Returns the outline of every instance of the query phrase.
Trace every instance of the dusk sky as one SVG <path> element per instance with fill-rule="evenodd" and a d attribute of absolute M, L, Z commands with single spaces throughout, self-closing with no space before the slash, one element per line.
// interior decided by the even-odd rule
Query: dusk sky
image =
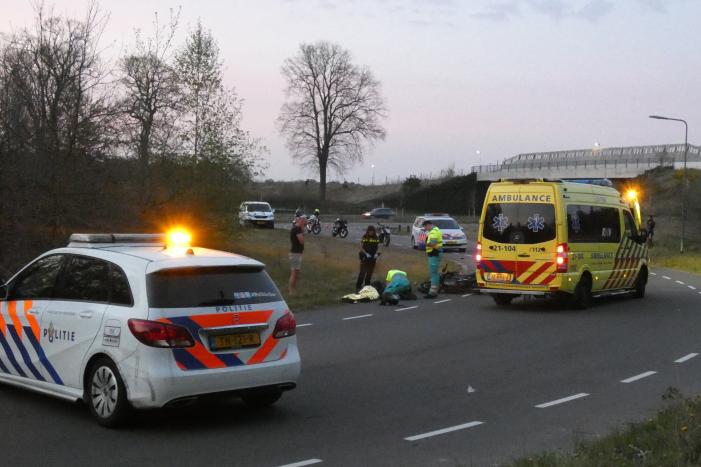
<path fill-rule="evenodd" d="M 244 99 L 244 125 L 269 148 L 267 178 L 294 179 L 318 176 L 295 165 L 274 123 L 284 100 L 284 82 L 279 70 L 284 59 L 295 54 L 300 43 L 327 39 L 350 50 L 356 64 L 367 65 L 381 82 L 389 111 L 386 140 L 373 146 L 364 163 L 333 179 L 370 181 L 375 163 L 375 181 L 437 171 L 450 166 L 467 171 L 473 164 L 495 162 L 521 152 L 589 148 L 597 141 L 602 147 L 683 142 L 683 125 L 646 118 L 653 113 L 688 119 L 690 143 L 701 144 L 701 0 L 504 0 L 500 1 L 414 0 L 351 0 L 169 1 L 119 0 L 99 3 L 111 16 L 102 41 L 111 57 L 117 58 L 132 44 L 135 27 L 151 33 L 154 11 L 165 18 L 170 8 L 182 7 L 180 40 L 199 18 L 218 40 L 227 70 L 225 79 Z M 32 2 L 0 0 L 0 31 L 8 33 L 30 23 L 33 17 Z M 55 0 L 55 12 L 81 17 L 89 2 Z"/>

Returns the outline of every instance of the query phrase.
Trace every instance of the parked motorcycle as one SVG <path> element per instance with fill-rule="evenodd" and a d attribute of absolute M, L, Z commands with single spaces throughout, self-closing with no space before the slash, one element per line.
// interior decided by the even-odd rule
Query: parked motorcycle
<path fill-rule="evenodd" d="M 337 218 L 333 225 L 331 232 L 333 237 L 339 236 L 341 238 L 346 238 L 348 235 L 348 230 L 347 221 L 341 218 Z"/>
<path fill-rule="evenodd" d="M 384 246 L 388 246 L 390 245 L 391 235 L 390 228 L 378 222 L 378 235 L 380 243 L 384 245 Z"/>
<path fill-rule="evenodd" d="M 322 229 L 321 227 L 321 223 L 317 217 L 313 215 L 309 217 L 306 227 L 306 231 L 309 233 L 314 233 L 312 234 L 316 235 L 320 234 Z"/>

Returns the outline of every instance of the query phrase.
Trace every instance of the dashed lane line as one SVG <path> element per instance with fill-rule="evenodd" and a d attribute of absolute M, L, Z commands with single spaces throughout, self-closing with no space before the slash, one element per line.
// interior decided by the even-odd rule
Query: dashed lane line
<path fill-rule="evenodd" d="M 677 280 L 675 280 L 676 283 L 681 285 L 685 285 L 685 283 L 681 281 Z"/>
<path fill-rule="evenodd" d="M 414 306 L 412 306 L 395 309 L 394 311 L 405 311 L 413 309 L 417 309 L 418 307 L 418 305 Z"/>
<path fill-rule="evenodd" d="M 654 272 L 650 272 L 650 275 L 654 275 L 652 276 L 658 275 Z"/>
<path fill-rule="evenodd" d="M 574 395 L 573 395 L 559 399 L 548 402 L 543 403 L 535 406 L 537 408 L 546 408 L 557 405 L 565 403 L 585 397 L 590 395 L 587 393 L 579 393 Z"/>
<path fill-rule="evenodd" d="M 667 280 L 671 280 L 671 277 L 665 276 L 663 274 L 662 278 Z"/>
<path fill-rule="evenodd" d="M 688 288 L 692 290 L 696 290 L 696 287 L 691 285 L 687 285 Z"/>
<path fill-rule="evenodd" d="M 683 363 L 699 355 L 697 354 L 699 353 L 690 353 L 686 355 L 682 357 L 681 357 L 674 361 L 676 363 Z"/>
<path fill-rule="evenodd" d="M 364 314 L 366 315 L 361 315 L 346 317 L 342 319 L 345 320 L 349 320 L 360 319 L 364 318 L 371 317 L 374 315 L 372 314 Z"/>
<path fill-rule="evenodd" d="M 302 327 L 306 327 L 311 326 L 314 324 L 312 323 L 305 323 L 303 324 L 297 324 L 296 326 L 297 328 Z"/>
<path fill-rule="evenodd" d="M 324 462 L 320 459 L 308 459 L 306 460 L 305 460 L 280 466 L 278 467 L 303 467 L 311 465 L 318 464 Z"/>
<path fill-rule="evenodd" d="M 656 371 L 648 371 L 643 373 L 642 373 L 622 380 L 619 382 L 628 384 L 642 379 L 653 375 L 657 373 Z"/>
<path fill-rule="evenodd" d="M 468 293 L 461 296 L 463 298 L 468 297 L 472 295 L 472 293 Z"/>
<path fill-rule="evenodd" d="M 439 304 L 449 302 L 453 299 L 443 299 L 445 300 L 441 300 L 433 302 L 435 304 Z"/>
<path fill-rule="evenodd" d="M 444 434 L 452 432 L 475 427 L 485 423 L 480 421 L 473 421 L 463 424 L 454 426 L 433 431 L 421 434 L 410 436 L 403 439 L 409 441 L 415 441 Z"/>

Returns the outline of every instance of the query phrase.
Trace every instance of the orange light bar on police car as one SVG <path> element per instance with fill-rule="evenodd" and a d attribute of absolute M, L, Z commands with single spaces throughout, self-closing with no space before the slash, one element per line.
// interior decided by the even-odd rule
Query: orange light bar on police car
<path fill-rule="evenodd" d="M 191 234 L 186 230 L 181 228 L 177 228 L 171 230 L 167 232 L 166 239 L 166 243 L 169 248 L 173 247 L 178 248 L 185 248 L 189 247 L 191 242 L 192 238 Z"/>

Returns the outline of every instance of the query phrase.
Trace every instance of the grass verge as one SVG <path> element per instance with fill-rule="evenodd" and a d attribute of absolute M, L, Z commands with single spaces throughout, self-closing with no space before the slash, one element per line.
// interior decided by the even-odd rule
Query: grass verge
<path fill-rule="evenodd" d="M 692 273 L 701 274 L 701 252 L 690 248 L 685 250 L 684 254 L 679 253 L 678 245 L 667 244 L 655 245 L 655 247 L 650 249 L 650 256 L 653 268 L 656 266 L 670 268 Z"/>
<path fill-rule="evenodd" d="M 341 297 L 354 291 L 359 265 L 358 257 L 359 245 L 350 241 L 321 236 L 307 235 L 300 280 L 298 284 L 298 293 L 292 297 L 288 297 L 289 261 L 289 232 L 282 230 L 235 229 L 230 235 L 218 239 L 212 247 L 233 252 L 254 258 L 266 264 L 266 269 L 293 310 L 308 309 L 340 302 Z M 398 268 L 405 271 L 413 283 L 419 283 L 427 278 L 428 274 L 425 254 L 408 249 L 381 248 L 381 255 L 373 275 L 373 280 L 384 280 L 388 269 Z"/>
<path fill-rule="evenodd" d="M 672 401 L 672 405 L 662 410 L 654 417 L 642 423 L 631 424 L 628 428 L 594 441 L 580 443 L 572 453 L 547 453 L 518 460 L 511 464 L 512 467 L 533 467 L 636 466 L 644 467 L 651 466 L 670 466 L 681 467 L 701 465 L 701 395 L 691 399 L 684 399 L 676 389 L 670 388 L 663 396 L 664 400 Z"/>

